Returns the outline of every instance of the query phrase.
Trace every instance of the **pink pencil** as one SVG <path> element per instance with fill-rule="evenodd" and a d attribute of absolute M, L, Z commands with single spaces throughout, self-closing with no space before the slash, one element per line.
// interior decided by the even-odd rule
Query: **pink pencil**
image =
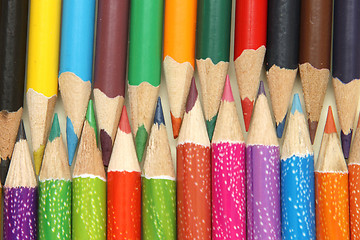
<path fill-rule="evenodd" d="M 245 192 L 246 188 L 245 177 L 245 145 L 230 84 L 229 77 L 227 76 L 217 121 L 215 128 L 211 146 L 212 146 L 212 202 L 213 206 L 212 211 L 212 239 L 216 240 L 229 239 L 246 239 L 246 203 Z"/>

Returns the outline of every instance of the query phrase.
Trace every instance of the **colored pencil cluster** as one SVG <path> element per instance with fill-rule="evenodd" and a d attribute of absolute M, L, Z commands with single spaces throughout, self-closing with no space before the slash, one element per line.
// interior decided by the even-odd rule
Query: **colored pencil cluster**
<path fill-rule="evenodd" d="M 0 178 L 3 189 L 3 239 L 206 239 L 311 239 L 360 239 L 360 133 L 358 129 L 351 145 L 360 92 L 360 0 L 236 0 L 236 9 L 231 0 L 151 0 L 50 0 L 5 0 L 0 3 Z M 331 107 L 329 109 L 319 154 L 316 161 L 312 149 L 320 119 L 329 78 L 331 78 L 341 131 L 339 140 Z M 160 96 L 162 68 L 166 82 L 172 131 L 176 144 L 176 171 L 170 145 Z M 243 117 L 239 119 L 228 73 L 230 65 L 234 64 Z M 290 112 L 289 106 L 298 70 L 304 95 L 306 118 L 301 106 L 299 94 L 295 94 Z M 22 120 L 24 89 L 33 154 L 32 160 Z M 65 116 L 54 114 L 59 89 Z M 271 110 L 261 78 L 264 66 L 271 103 Z M 63 120 L 66 125 L 66 146 L 61 135 L 60 124 Z M 230 59 L 232 27 L 234 30 L 234 60 Z M 198 75 L 201 92 L 197 90 L 194 72 Z M 278 143 L 284 134 L 283 145 Z M 130 106 L 129 116 L 125 106 Z"/>

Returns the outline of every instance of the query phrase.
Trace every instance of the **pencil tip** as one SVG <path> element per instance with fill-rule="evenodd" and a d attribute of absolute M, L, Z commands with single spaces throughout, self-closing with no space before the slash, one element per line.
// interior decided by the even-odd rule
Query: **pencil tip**
<path fill-rule="evenodd" d="M 331 106 L 329 106 L 328 111 L 327 118 L 325 126 L 324 132 L 329 134 L 331 133 L 335 133 L 337 132 L 334 119 Z"/>
<path fill-rule="evenodd" d="M 40 145 L 40 146 L 37 150 L 33 152 L 34 160 L 35 170 L 37 177 L 39 174 L 41 166 L 44 153 L 45 147 L 44 145 Z"/>
<path fill-rule="evenodd" d="M 144 125 L 143 125 L 138 128 L 135 139 L 136 151 L 139 163 L 140 162 L 142 161 L 142 160 L 145 148 L 148 136 L 148 133 L 145 128 Z"/>
<path fill-rule="evenodd" d="M 67 117 L 66 120 L 66 129 L 67 147 L 68 151 L 69 165 L 72 165 L 73 160 L 77 146 L 79 140 L 74 130 L 74 128 L 71 121 L 69 117 Z"/>
<path fill-rule="evenodd" d="M 298 113 L 303 113 L 301 104 L 300 99 L 298 94 L 296 94 L 298 93 L 294 94 L 292 105 L 291 112 L 293 115 L 295 112 L 296 111 L 300 112 Z"/>
<path fill-rule="evenodd" d="M 55 138 L 60 137 L 61 134 L 59 122 L 58 115 L 59 114 L 55 113 L 54 116 L 52 125 L 49 136 L 49 141 L 52 142 Z"/>
<path fill-rule="evenodd" d="M 260 81 L 258 93 L 258 96 L 262 94 L 266 96 L 265 88 L 264 85 L 263 81 Z"/>
<path fill-rule="evenodd" d="M 232 91 L 230 82 L 229 75 L 227 75 L 226 78 L 225 84 L 223 92 L 222 100 L 225 101 L 225 100 L 229 102 L 233 102 L 234 100 Z"/>
<path fill-rule="evenodd" d="M 189 93 L 187 100 L 186 107 L 186 113 L 187 113 L 192 110 L 193 106 L 194 106 L 198 96 L 198 93 L 195 82 L 195 78 L 193 77 L 192 79 L 190 88 Z"/>
<path fill-rule="evenodd" d="M 341 131 L 341 138 L 342 148 L 344 156 L 346 159 L 349 158 L 350 147 L 351 145 L 352 136 L 352 132 L 353 132 L 351 128 L 349 135 L 348 133 L 347 135 L 342 132 L 344 131 Z"/>
<path fill-rule="evenodd" d="M 309 118 L 308 122 L 309 126 L 309 130 L 311 142 L 313 145 L 315 137 L 317 129 L 318 123 L 317 121 L 311 121 Z"/>
<path fill-rule="evenodd" d="M 159 96 L 158 99 L 157 104 L 154 117 L 154 124 L 156 124 L 161 125 L 161 124 L 165 125 L 165 122 L 163 112 L 161 101 L 161 99 Z"/>
<path fill-rule="evenodd" d="M 101 148 L 103 164 L 104 166 L 108 166 L 110 159 L 113 147 L 113 143 L 111 138 L 109 134 L 103 129 L 101 129 L 100 132 L 100 136 Z"/>
<path fill-rule="evenodd" d="M 126 133 L 127 134 L 131 133 L 131 129 L 128 117 L 126 106 L 124 105 L 122 109 L 121 117 L 120 119 L 119 126 L 120 130 Z"/>
<path fill-rule="evenodd" d="M 171 116 L 172 126 L 174 139 L 176 139 L 178 137 L 182 121 L 182 118 L 175 118 L 171 112 L 170 111 Z"/>
<path fill-rule="evenodd" d="M 277 136 L 278 138 L 282 138 L 283 133 L 284 131 L 286 120 L 287 114 L 286 114 L 283 119 L 278 125 L 277 123 L 276 130 Z"/>
<path fill-rule="evenodd" d="M 217 114 L 210 120 L 206 120 L 206 126 L 208 135 L 210 142 L 211 142 L 213 135 L 216 123 L 217 117 L 218 115 Z"/>
<path fill-rule="evenodd" d="M 253 110 L 254 106 L 254 101 L 251 101 L 250 99 L 246 97 L 246 98 L 241 100 L 242 109 L 243 113 L 245 128 L 247 132 L 249 129 L 250 124 Z"/>
<path fill-rule="evenodd" d="M 98 143 L 98 138 L 96 122 L 94 109 L 93 104 L 93 100 L 90 99 L 89 101 L 87 110 L 86 115 L 86 119 L 91 127 L 93 128 L 95 132 L 96 140 Z"/>
<path fill-rule="evenodd" d="M 17 136 L 16 142 L 20 141 L 21 140 L 26 140 L 26 134 L 25 132 L 23 120 L 21 118 L 18 131 Z"/>

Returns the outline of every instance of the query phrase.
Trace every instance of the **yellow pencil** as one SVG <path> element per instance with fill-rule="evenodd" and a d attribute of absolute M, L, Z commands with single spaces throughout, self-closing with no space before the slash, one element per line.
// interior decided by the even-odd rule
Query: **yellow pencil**
<path fill-rule="evenodd" d="M 29 115 L 29 119 L 31 131 L 32 143 L 36 173 L 39 173 L 45 146 L 49 131 L 57 96 L 58 81 L 57 81 L 59 58 L 60 25 L 61 11 L 61 0 L 32 0 L 30 6 L 30 19 L 29 32 L 28 55 L 27 83 L 26 92 L 26 96 Z"/>

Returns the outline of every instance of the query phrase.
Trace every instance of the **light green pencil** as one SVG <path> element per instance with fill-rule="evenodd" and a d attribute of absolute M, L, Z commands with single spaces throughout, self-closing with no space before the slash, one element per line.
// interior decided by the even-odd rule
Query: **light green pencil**
<path fill-rule="evenodd" d="M 176 240 L 176 189 L 175 174 L 167 135 L 160 98 L 159 97 L 155 113 L 154 122 L 151 132 L 143 169 L 142 180 L 142 214 L 143 240 Z"/>
<path fill-rule="evenodd" d="M 66 240 L 71 240 L 71 175 L 65 146 L 62 138 L 57 114 L 55 114 L 48 142 L 46 146 L 44 157 L 39 177 L 39 240 L 57 239 Z"/>
<path fill-rule="evenodd" d="M 72 240 L 106 240 L 106 180 L 105 171 L 103 166 L 101 152 L 97 147 L 96 136 L 96 126 L 92 102 L 90 99 L 83 130 L 74 168 L 73 177 L 72 227 Z"/>

